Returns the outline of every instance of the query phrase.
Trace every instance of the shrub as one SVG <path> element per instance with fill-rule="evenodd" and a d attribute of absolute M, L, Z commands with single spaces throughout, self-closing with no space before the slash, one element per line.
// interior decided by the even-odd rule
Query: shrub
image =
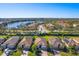
<path fill-rule="evenodd" d="M 28 55 L 29 56 L 36 56 L 34 52 L 30 52 L 29 50 Z"/>
<path fill-rule="evenodd" d="M 18 51 L 12 53 L 12 56 L 21 56 L 22 52 L 20 50 L 16 50 Z"/>

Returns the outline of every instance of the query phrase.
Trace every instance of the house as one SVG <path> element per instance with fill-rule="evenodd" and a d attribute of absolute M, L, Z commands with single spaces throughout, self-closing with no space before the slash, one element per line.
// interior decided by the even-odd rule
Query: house
<path fill-rule="evenodd" d="M 47 50 L 47 43 L 45 39 L 43 38 L 38 37 L 37 39 L 36 37 L 34 44 L 36 44 L 36 48 L 40 50 Z"/>
<path fill-rule="evenodd" d="M 4 43 L 6 39 L 2 38 L 0 38 L 0 50 L 2 50 L 1 45 L 2 44 Z"/>
<path fill-rule="evenodd" d="M 0 45 L 6 40 L 4 38 L 0 38 Z"/>
<path fill-rule="evenodd" d="M 69 38 L 64 38 L 64 42 L 69 46 L 74 46 L 76 43 L 73 39 Z"/>
<path fill-rule="evenodd" d="M 79 37 L 75 37 L 76 38 L 73 38 L 74 43 L 75 41 L 75 49 L 77 52 L 78 54 L 79 52 Z"/>
<path fill-rule="evenodd" d="M 75 48 L 75 52 L 76 50 L 78 54 L 79 52 L 79 38 L 77 37 L 73 37 L 75 38 L 71 38 L 67 39 L 69 38 L 64 38 L 64 41 L 68 44 L 69 48 L 70 46 L 74 46 Z"/>
<path fill-rule="evenodd" d="M 24 37 L 18 45 L 19 48 L 23 48 L 25 50 L 29 50 L 33 42 L 33 41 L 32 37 Z"/>
<path fill-rule="evenodd" d="M 79 37 L 74 37 L 76 38 L 72 38 L 78 45 L 79 43 Z"/>
<path fill-rule="evenodd" d="M 18 44 L 19 40 L 20 40 L 19 36 L 13 36 L 10 38 L 1 45 L 4 49 L 8 48 L 11 49 L 15 49 L 17 44 Z"/>
<path fill-rule="evenodd" d="M 55 48 L 55 50 L 59 50 L 64 48 L 64 46 L 61 40 L 62 39 L 56 38 L 50 38 L 48 41 L 50 49 L 52 52 Z"/>

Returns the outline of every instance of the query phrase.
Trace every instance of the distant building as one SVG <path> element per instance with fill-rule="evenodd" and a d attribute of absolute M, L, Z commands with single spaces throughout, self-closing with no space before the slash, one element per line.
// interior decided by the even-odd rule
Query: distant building
<path fill-rule="evenodd" d="M 58 23 L 56 24 L 58 24 L 64 27 L 69 27 L 70 26 L 68 22 L 65 20 L 60 20 L 56 22 Z"/>
<path fill-rule="evenodd" d="M 47 33 L 48 32 L 44 25 L 44 24 L 40 25 L 38 27 L 38 32 L 43 33 Z"/>

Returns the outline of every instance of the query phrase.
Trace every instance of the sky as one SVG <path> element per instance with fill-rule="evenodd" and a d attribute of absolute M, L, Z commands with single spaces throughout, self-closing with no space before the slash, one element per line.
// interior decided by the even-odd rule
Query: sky
<path fill-rule="evenodd" d="M 79 4 L 77 3 L 0 3 L 0 18 L 79 18 Z"/>

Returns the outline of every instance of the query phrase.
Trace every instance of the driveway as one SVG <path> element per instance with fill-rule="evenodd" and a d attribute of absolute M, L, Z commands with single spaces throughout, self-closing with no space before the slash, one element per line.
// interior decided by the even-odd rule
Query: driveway
<path fill-rule="evenodd" d="M 0 56 L 7 56 L 4 51 L 3 54 Z"/>
<path fill-rule="evenodd" d="M 55 56 L 60 56 L 59 52 L 60 53 L 61 52 L 57 50 L 53 50 Z"/>
<path fill-rule="evenodd" d="M 23 50 L 23 54 L 20 56 L 28 56 L 28 52 L 30 51 L 27 51 Z"/>
<path fill-rule="evenodd" d="M 41 56 L 48 56 L 48 52 L 46 51 L 41 50 L 42 53 Z"/>

